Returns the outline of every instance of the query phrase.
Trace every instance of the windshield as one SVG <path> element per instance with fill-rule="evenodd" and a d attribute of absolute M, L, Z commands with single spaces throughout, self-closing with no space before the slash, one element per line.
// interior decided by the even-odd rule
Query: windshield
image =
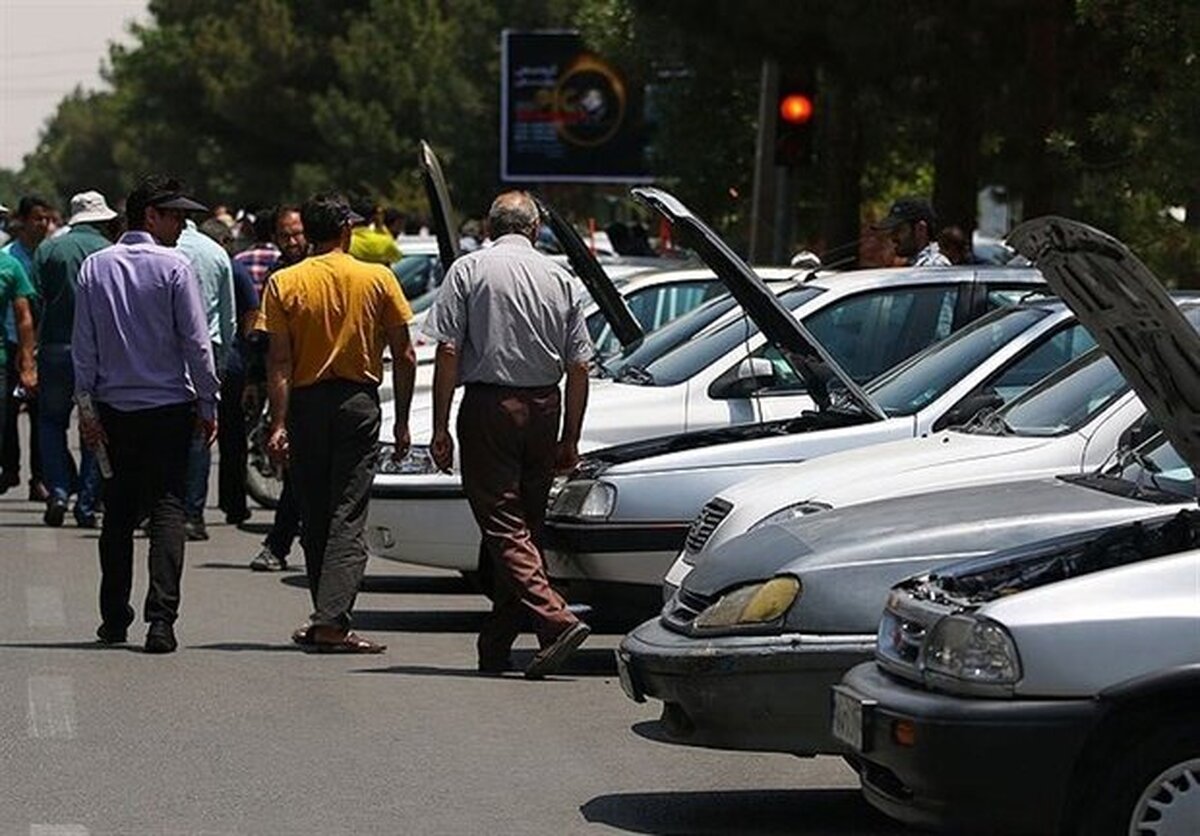
<path fill-rule="evenodd" d="M 867 392 L 888 416 L 904 416 L 913 414 L 927 406 L 1004 345 L 1050 314 L 1046 309 L 1031 308 L 1004 308 L 993 312 L 886 372 L 867 386 Z"/>
<path fill-rule="evenodd" d="M 1097 348 L 1042 380 L 999 412 L 1007 432 L 1025 436 L 1055 436 L 1077 431 L 1131 388 L 1108 356 Z M 989 424 L 984 423 L 973 429 L 985 431 Z"/>
<path fill-rule="evenodd" d="M 1160 434 L 1128 454 L 1125 459 L 1106 472 L 1106 476 L 1131 483 L 1145 489 L 1150 489 L 1188 499 L 1196 496 L 1195 478 L 1189 466 L 1164 436 Z"/>
<path fill-rule="evenodd" d="M 675 385 L 688 379 L 726 354 L 747 337 L 757 333 L 757 326 L 745 315 L 713 331 L 696 336 L 737 306 L 736 300 L 731 295 L 723 295 L 708 302 L 649 334 L 638 347 L 619 357 L 606 362 L 607 371 L 617 379 L 636 378 L 636 382 L 664 386 Z M 779 296 L 784 305 L 793 310 L 823 292 L 821 288 L 797 285 Z"/>

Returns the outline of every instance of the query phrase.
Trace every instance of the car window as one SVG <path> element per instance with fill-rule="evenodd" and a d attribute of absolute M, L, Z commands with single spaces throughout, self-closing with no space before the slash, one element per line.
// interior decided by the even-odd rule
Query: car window
<path fill-rule="evenodd" d="M 803 323 L 855 382 L 864 383 L 931 344 L 948 336 L 953 329 L 953 317 L 959 289 L 955 284 L 877 290 L 840 300 L 807 317 Z"/>
<path fill-rule="evenodd" d="M 1177 494 L 1182 498 L 1190 498 L 1196 495 L 1196 480 L 1189 465 L 1162 434 L 1140 446 L 1136 455 L 1131 455 L 1127 461 L 1120 463 L 1109 471 L 1109 475 L 1138 485 L 1145 485 L 1168 493 Z"/>
<path fill-rule="evenodd" d="M 1021 356 L 985 385 L 997 394 L 1007 403 L 1024 392 L 1030 387 L 1067 363 L 1095 347 L 1095 342 L 1090 333 L 1080 324 L 1074 323 L 1056 330 L 1048 339 L 1041 340 L 1034 348 L 1026 350 Z"/>
<path fill-rule="evenodd" d="M 717 278 L 649 286 L 629 292 L 624 298 L 632 314 L 645 332 L 649 333 L 693 310 L 707 300 L 724 293 L 724 285 Z M 601 355 L 607 355 L 619 352 L 621 347 L 609 323 L 597 312 L 588 317 L 588 328 L 594 344 Z"/>
<path fill-rule="evenodd" d="M 439 256 L 432 254 L 413 254 L 403 256 L 390 267 L 399 280 L 407 298 L 415 298 L 437 287 L 441 283 L 442 275 Z"/>
<path fill-rule="evenodd" d="M 1046 377 L 1000 410 L 1001 423 L 994 425 L 1019 436 L 1053 436 L 1073 432 L 1084 426 L 1117 398 L 1129 390 L 1129 386 L 1110 358 L 1098 349 L 1094 349 L 1075 361 Z M 986 431 L 991 424 L 980 424 L 980 430 Z"/>
<path fill-rule="evenodd" d="M 734 349 L 738 344 L 757 334 L 757 326 L 745 315 L 705 333 L 701 333 L 737 304 L 731 296 L 720 296 L 647 336 L 640 347 L 605 365 L 617 379 L 635 378 L 646 385 L 675 385 L 688 379 Z M 787 289 L 779 298 L 786 308 L 794 310 L 825 291 L 821 287 L 803 285 Z"/>
<path fill-rule="evenodd" d="M 867 391 L 888 416 L 911 415 L 930 404 L 1003 346 L 1048 315 L 1050 311 L 1034 307 L 1017 307 L 997 310 L 968 325 L 947 339 L 932 346 L 873 381 L 867 386 Z"/>

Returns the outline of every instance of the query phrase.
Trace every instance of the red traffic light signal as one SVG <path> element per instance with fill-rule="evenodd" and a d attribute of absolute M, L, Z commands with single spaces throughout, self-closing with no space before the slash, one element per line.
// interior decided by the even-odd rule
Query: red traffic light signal
<path fill-rule="evenodd" d="M 779 100 L 779 118 L 782 122 L 792 125 L 805 125 L 813 118 L 814 108 L 812 100 L 807 94 L 794 92 L 782 95 Z"/>

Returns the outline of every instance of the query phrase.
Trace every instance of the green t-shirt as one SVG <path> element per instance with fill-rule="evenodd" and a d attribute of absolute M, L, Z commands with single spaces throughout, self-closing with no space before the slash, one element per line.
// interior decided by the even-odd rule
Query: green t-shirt
<path fill-rule="evenodd" d="M 7 311 L 14 301 L 19 298 L 31 298 L 36 295 L 35 290 L 22 264 L 13 256 L 6 252 L 0 251 L 0 311 Z M 7 356 L 4 340 L 0 340 L 0 363 L 6 362 Z"/>

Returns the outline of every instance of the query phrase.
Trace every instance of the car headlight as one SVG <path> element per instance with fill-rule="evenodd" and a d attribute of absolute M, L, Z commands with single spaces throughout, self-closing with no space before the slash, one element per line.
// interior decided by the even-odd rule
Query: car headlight
<path fill-rule="evenodd" d="M 433 474 L 438 472 L 438 468 L 433 461 L 429 447 L 424 445 L 413 445 L 403 459 L 397 461 L 392 458 L 395 448 L 393 444 L 380 444 L 376 468 L 376 474 L 401 475 L 414 475 Z"/>
<path fill-rule="evenodd" d="M 1022 675 L 1018 652 L 1012 637 L 1002 625 L 984 617 L 972 615 L 951 615 L 944 617 L 935 624 L 925 641 L 922 653 L 922 666 L 929 684 L 955 690 L 988 694 L 1011 694 L 1012 688 Z"/>
<path fill-rule="evenodd" d="M 801 583 L 797 578 L 790 576 L 780 576 L 765 582 L 742 587 L 725 594 L 715 603 L 709 606 L 694 619 L 691 625 L 700 630 L 771 624 L 781 618 L 801 594 Z"/>
<path fill-rule="evenodd" d="M 804 501 L 783 508 L 754 523 L 747 531 L 753 531 L 772 524 L 784 523 L 803 516 L 824 511 L 831 510 L 832 506 L 826 503 L 813 501 Z"/>
<path fill-rule="evenodd" d="M 570 517 L 596 519 L 605 519 L 610 516 L 615 506 L 617 494 L 616 487 L 607 482 L 591 480 L 575 480 L 567 483 L 561 488 L 550 509 L 551 515 L 558 517 Z"/>

